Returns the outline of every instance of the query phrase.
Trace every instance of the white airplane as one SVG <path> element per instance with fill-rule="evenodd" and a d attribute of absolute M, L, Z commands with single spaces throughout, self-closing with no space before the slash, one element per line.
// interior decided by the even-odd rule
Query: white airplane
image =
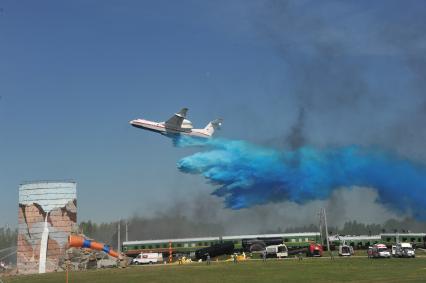
<path fill-rule="evenodd" d="M 130 124 L 135 127 L 155 132 L 171 137 L 175 137 L 179 135 L 185 135 L 194 137 L 205 138 L 211 138 L 216 130 L 220 127 L 222 123 L 222 119 L 217 119 L 208 123 L 206 127 L 202 129 L 193 129 L 192 122 L 186 119 L 186 115 L 188 110 L 187 108 L 183 108 L 177 113 L 165 122 L 158 122 L 141 119 L 137 119 L 130 121 Z"/>

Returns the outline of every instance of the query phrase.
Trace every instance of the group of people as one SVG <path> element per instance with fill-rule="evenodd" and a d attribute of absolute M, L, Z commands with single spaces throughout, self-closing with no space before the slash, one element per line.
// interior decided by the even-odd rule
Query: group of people
<path fill-rule="evenodd" d="M 234 253 L 232 256 L 233 263 L 236 264 L 239 262 L 238 255 L 239 254 Z M 206 264 L 209 265 L 211 264 L 211 257 L 209 253 L 207 253 L 205 254 L 206 258 Z M 267 254 L 265 250 L 262 254 L 262 259 L 265 263 L 266 262 Z M 245 260 L 245 253 L 243 253 L 243 257 Z"/>
<path fill-rule="evenodd" d="M 7 264 L 5 262 L 1 261 L 0 262 L 0 270 L 4 270 L 8 268 Z"/>

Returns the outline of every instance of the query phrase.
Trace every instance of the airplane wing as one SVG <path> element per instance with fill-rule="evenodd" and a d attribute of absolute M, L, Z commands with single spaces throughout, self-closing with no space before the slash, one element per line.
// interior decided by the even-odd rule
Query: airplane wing
<path fill-rule="evenodd" d="M 188 109 L 189 108 L 182 108 L 180 111 L 166 121 L 165 124 L 166 128 L 176 129 L 180 129 L 183 121 L 186 117 L 186 116 Z"/>

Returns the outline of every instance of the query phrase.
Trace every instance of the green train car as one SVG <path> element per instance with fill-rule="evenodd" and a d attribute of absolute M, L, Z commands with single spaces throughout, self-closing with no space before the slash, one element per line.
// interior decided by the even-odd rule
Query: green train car
<path fill-rule="evenodd" d="M 268 244 L 270 241 L 283 243 L 292 248 L 301 248 L 309 246 L 309 243 L 314 242 L 318 242 L 320 238 L 319 232 L 305 232 L 303 233 L 264 234 L 230 236 L 210 237 L 187 238 L 173 239 L 150 240 L 136 241 L 131 241 L 123 242 L 122 247 L 122 252 L 128 256 L 134 257 L 143 252 L 154 252 L 168 254 L 171 250 L 173 254 L 185 254 L 190 255 L 200 249 L 224 242 L 232 242 L 234 245 L 234 250 L 239 251 L 247 250 L 247 240 L 262 242 Z"/>

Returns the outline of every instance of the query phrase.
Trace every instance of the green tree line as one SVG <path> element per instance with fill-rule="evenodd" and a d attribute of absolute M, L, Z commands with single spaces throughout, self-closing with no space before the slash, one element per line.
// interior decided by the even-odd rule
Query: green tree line
<path fill-rule="evenodd" d="M 16 254 L 17 234 L 18 234 L 16 229 L 12 229 L 8 227 L 2 227 L 4 228 L 0 228 L 0 259 L 3 261 L 8 262 L 16 262 Z"/>

